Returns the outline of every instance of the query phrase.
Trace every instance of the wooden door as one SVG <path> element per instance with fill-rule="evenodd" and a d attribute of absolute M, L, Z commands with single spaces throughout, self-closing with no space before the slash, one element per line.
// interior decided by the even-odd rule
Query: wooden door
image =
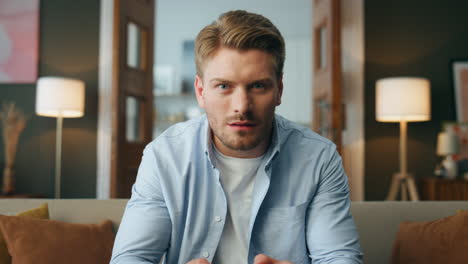
<path fill-rule="evenodd" d="M 114 0 L 114 26 L 113 67 L 112 110 L 111 177 L 110 194 L 111 198 L 128 198 L 131 194 L 131 187 L 135 181 L 139 164 L 141 160 L 143 149 L 152 139 L 153 115 L 153 95 L 152 91 L 153 75 L 153 65 L 155 0 Z"/>
<path fill-rule="evenodd" d="M 343 118 L 344 118 L 342 102 L 341 85 L 341 59 L 340 0 L 313 0 L 313 24 L 314 48 L 313 52 L 314 56 L 313 69 L 314 78 L 313 83 L 313 130 L 333 141 L 337 146 L 339 152 L 341 152 L 342 142 Z"/>

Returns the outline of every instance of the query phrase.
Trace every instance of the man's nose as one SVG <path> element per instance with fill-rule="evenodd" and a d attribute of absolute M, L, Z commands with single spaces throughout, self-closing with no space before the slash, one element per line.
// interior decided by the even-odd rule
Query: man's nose
<path fill-rule="evenodd" d="M 247 89 L 248 88 L 240 87 L 235 90 L 235 91 L 232 98 L 232 104 L 235 112 L 240 114 L 244 114 L 250 111 L 252 103 L 251 97 Z"/>

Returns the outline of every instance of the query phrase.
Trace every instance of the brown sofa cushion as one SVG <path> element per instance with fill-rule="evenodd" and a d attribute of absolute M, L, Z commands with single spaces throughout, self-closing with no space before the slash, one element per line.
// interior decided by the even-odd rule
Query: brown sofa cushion
<path fill-rule="evenodd" d="M 49 219 L 49 214 L 48 205 L 46 202 L 37 208 L 32 209 L 22 212 L 18 213 L 17 216 L 18 216 L 41 219 Z M 1 229 L 0 230 L 0 264 L 10 264 L 11 262 L 11 257 L 8 252 L 7 246 L 2 234 Z"/>
<path fill-rule="evenodd" d="M 392 264 L 417 264 L 421 263 L 442 264 L 464 264 L 468 263 L 468 210 L 442 219 L 426 222 L 405 222 L 401 223 L 396 239 L 393 246 Z"/>
<path fill-rule="evenodd" d="M 0 216 L 0 229 L 2 230 L 13 264 L 27 264 L 29 263 L 42 264 L 66 263 L 71 264 L 94 263 L 92 264 L 109 263 L 114 239 L 113 227 L 111 221 L 107 220 L 99 224 L 78 224 L 68 223 L 50 220 L 30 219 L 16 216 Z"/>

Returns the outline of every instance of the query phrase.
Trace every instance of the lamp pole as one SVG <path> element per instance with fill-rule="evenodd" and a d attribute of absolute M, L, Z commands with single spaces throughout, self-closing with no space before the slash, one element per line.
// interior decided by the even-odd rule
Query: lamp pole
<path fill-rule="evenodd" d="M 407 121 L 405 120 L 401 120 L 400 123 L 400 169 L 401 177 L 403 178 L 407 178 L 407 127 Z"/>
<path fill-rule="evenodd" d="M 401 120 L 400 123 L 400 176 L 400 181 L 401 191 L 400 189 L 401 195 L 401 199 L 404 201 L 408 200 L 407 193 L 408 189 L 409 190 L 407 182 L 408 177 L 407 170 L 407 121 L 405 120 Z"/>
<path fill-rule="evenodd" d="M 411 201 L 418 201 L 419 197 L 414 179 L 407 171 L 407 120 L 401 120 L 400 123 L 400 176 L 401 196 L 403 201 L 408 200 L 408 193 Z"/>
<path fill-rule="evenodd" d="M 63 117 L 62 113 L 59 113 L 57 117 L 56 134 L 56 150 L 55 171 L 55 198 L 60 198 L 61 194 L 61 160 L 62 138 L 62 133 Z"/>

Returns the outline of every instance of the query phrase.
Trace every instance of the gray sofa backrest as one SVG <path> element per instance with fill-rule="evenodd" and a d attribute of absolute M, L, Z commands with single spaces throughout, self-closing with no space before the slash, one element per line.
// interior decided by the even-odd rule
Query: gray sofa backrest
<path fill-rule="evenodd" d="M 85 199 L 4 199 L 0 199 L 0 214 L 8 214 L 12 215 L 22 211 L 37 207 L 43 203 L 48 203 L 50 218 L 55 220 L 76 223 L 96 223 L 108 219 L 112 221 L 115 227 L 119 226 L 128 199 L 113 199 L 107 200 Z"/>
<path fill-rule="evenodd" d="M 361 245 L 364 252 L 364 263 L 369 264 L 386 264 L 390 262 L 391 253 L 394 240 L 400 224 L 403 221 L 428 221 L 452 215 L 459 209 L 468 210 L 468 201 L 455 201 L 453 202 L 352 202 L 352 211 L 360 237 Z M 12 214 L 36 207 L 45 202 L 49 204 L 50 215 L 51 219 L 68 222 L 81 223 L 97 223 L 103 220 L 108 219 L 112 220 L 117 228 L 119 224 L 124 211 L 127 200 L 123 199 L 102 200 L 86 199 L 64 199 L 60 200 L 48 199 L 0 199 L 0 214 Z"/>
<path fill-rule="evenodd" d="M 390 262 L 393 244 L 401 222 L 404 221 L 429 221 L 453 215 L 460 209 L 464 210 L 468 210 L 468 201 L 453 201 L 447 202 L 433 201 L 411 202 L 352 202 L 352 212 L 360 237 L 361 246 L 364 253 L 364 263 L 375 264 L 386 264 Z"/>

